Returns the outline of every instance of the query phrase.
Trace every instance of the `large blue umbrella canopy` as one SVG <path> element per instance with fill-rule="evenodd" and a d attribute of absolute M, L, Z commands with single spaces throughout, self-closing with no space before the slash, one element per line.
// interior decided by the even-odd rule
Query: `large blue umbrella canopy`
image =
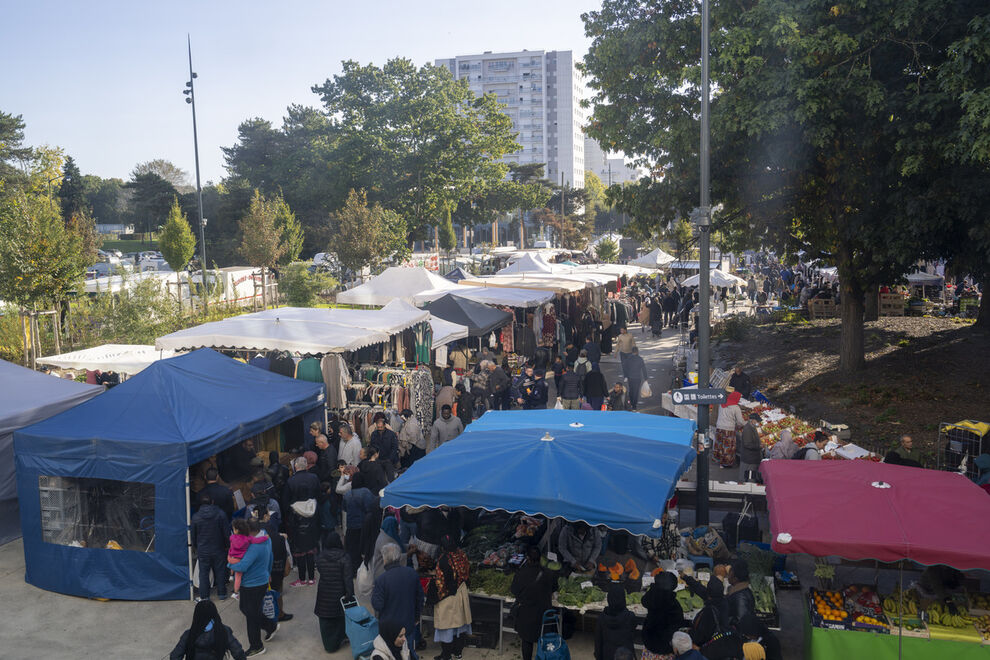
<path fill-rule="evenodd" d="M 489 411 L 469 425 L 468 430 L 472 432 L 534 428 L 543 431 L 552 431 L 574 429 L 586 434 L 597 434 L 603 432 L 613 432 L 677 444 L 690 444 L 697 424 L 693 420 L 628 412 L 588 410 L 549 409 L 544 410 Z"/>
<path fill-rule="evenodd" d="M 418 461 L 384 490 L 383 505 L 419 507 L 458 506 L 477 509 L 498 510 L 562 518 L 658 538 L 662 531 L 660 521 L 668 499 L 672 496 L 677 480 L 689 467 L 696 453 L 686 438 L 672 438 L 672 443 L 638 435 L 634 429 L 586 432 L 583 428 L 558 429 L 549 432 L 537 427 L 493 430 L 473 429 L 469 430 Z M 690 437 L 690 427 L 676 434 Z"/>

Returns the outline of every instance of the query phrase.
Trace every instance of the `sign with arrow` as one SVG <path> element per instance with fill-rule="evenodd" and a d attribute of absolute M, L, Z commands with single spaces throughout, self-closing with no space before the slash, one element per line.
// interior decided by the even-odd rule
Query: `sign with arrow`
<path fill-rule="evenodd" d="M 681 389 L 672 391 L 672 399 L 675 404 L 680 405 L 708 405 L 721 404 L 727 402 L 727 393 L 724 389 L 718 388 L 712 388 L 708 389 Z"/>

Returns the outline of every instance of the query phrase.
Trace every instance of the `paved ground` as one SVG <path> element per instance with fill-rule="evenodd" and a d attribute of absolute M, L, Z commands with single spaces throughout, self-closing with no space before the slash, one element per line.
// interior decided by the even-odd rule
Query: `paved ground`
<path fill-rule="evenodd" d="M 191 619 L 193 604 L 187 601 L 141 602 L 114 601 L 103 602 L 46 592 L 23 582 L 24 565 L 22 544 L 16 541 L 0 547 L 0 580 L 5 585 L 0 605 L 3 636 L 0 658 L 17 660 L 40 658 L 55 660 L 97 656 L 104 660 L 166 657 Z M 341 660 L 352 657 L 347 647 L 332 655 L 324 653 L 320 642 L 317 619 L 312 614 L 316 587 L 289 588 L 285 596 L 286 609 L 296 615 L 294 620 L 283 625 L 276 638 L 268 646 L 267 658 L 329 657 Z M 677 334 L 669 330 L 658 340 L 634 326 L 631 330 L 635 336 L 650 373 L 654 396 L 642 402 L 640 409 L 643 413 L 660 414 L 660 391 L 669 388 L 672 367 L 671 358 L 678 341 Z M 784 636 L 787 660 L 802 658 L 800 635 L 802 612 L 800 598 L 793 592 L 780 598 L 785 628 L 793 632 Z M 217 603 L 223 619 L 246 646 L 246 629 L 236 600 Z M 520 657 L 517 642 L 509 635 L 502 654 L 492 650 L 467 649 L 464 658 L 499 660 Z M 569 643 L 574 660 L 592 658 L 592 636 L 587 633 L 577 633 Z M 610 386 L 619 376 L 619 362 L 617 354 L 603 358 L 603 370 Z M 799 566 L 803 578 L 810 579 L 810 561 Z M 434 644 L 421 657 L 431 658 L 438 652 Z M 712 478 L 728 479 L 730 475 L 718 476 L 718 468 L 712 468 Z M 713 510 L 712 520 L 719 519 Z"/>

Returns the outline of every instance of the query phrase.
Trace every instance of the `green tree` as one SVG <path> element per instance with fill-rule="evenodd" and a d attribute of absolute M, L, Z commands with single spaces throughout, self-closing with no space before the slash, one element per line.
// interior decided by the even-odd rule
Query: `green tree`
<path fill-rule="evenodd" d="M 600 178 L 592 170 L 585 170 L 585 176 L 584 189 L 588 195 L 590 205 L 595 207 L 604 206 L 606 202 L 605 195 L 606 188 Z"/>
<path fill-rule="evenodd" d="M 780 252 L 806 251 L 808 259 L 820 258 L 837 265 L 842 289 L 842 330 L 839 351 L 841 369 L 849 371 L 864 367 L 863 328 L 865 294 L 881 283 L 893 281 L 929 249 L 928 238 L 940 220 L 972 207 L 979 191 L 955 189 L 956 196 L 939 195 L 936 179 L 919 175 L 918 163 L 930 163 L 940 172 L 948 171 L 945 161 L 945 132 L 931 129 L 960 115 L 959 100 L 941 90 L 937 75 L 951 48 L 977 14 L 980 3 L 945 0 L 879 0 L 835 4 L 806 0 L 761 0 L 742 5 L 722 0 L 712 2 L 712 80 L 717 93 L 712 102 L 712 199 L 724 207 L 718 223 Z M 643 155 L 640 164 L 653 165 L 653 175 L 623 189 L 618 201 L 647 230 L 686 217 L 698 200 L 699 24 L 695 3 L 606 0 L 601 10 L 584 15 L 586 32 L 594 41 L 584 64 L 594 95 L 589 135 L 611 148 Z"/>
<path fill-rule="evenodd" d="M 667 239 L 673 244 L 676 255 L 679 261 L 685 261 L 690 255 L 694 239 L 693 230 L 691 225 L 687 220 L 679 219 L 665 233 Z"/>
<path fill-rule="evenodd" d="M 619 254 L 619 248 L 618 243 L 610 238 L 607 238 L 600 241 L 595 247 L 595 252 L 599 262 L 606 263 L 614 263 L 618 260 Z"/>
<path fill-rule="evenodd" d="M 87 212 L 88 206 L 85 194 L 83 178 L 77 165 L 71 156 L 67 156 L 62 171 L 61 183 L 58 189 L 58 196 L 63 218 L 67 220 Z"/>
<path fill-rule="evenodd" d="M 318 270 L 310 273 L 310 264 L 303 262 L 296 262 L 285 267 L 280 274 L 279 287 L 287 305 L 294 307 L 314 307 L 319 303 L 321 294 L 332 289 L 337 286 L 337 281 L 324 271 Z"/>
<path fill-rule="evenodd" d="M 100 224 L 124 224 L 126 209 L 126 201 L 123 187 L 124 183 L 121 179 L 113 178 L 106 179 L 93 175 L 86 175 L 82 177 L 86 203 L 92 211 L 93 218 Z"/>
<path fill-rule="evenodd" d="M 168 182 L 176 189 L 185 192 L 193 188 L 190 184 L 189 173 L 167 160 L 163 159 L 154 159 L 136 165 L 133 169 L 131 174 L 133 179 L 142 175 L 149 174 L 154 174 Z"/>
<path fill-rule="evenodd" d="M 132 179 L 123 185 L 131 194 L 131 214 L 137 228 L 141 231 L 148 233 L 155 231 L 165 222 L 171 209 L 173 199 L 179 195 L 174 185 L 157 174 L 150 172 L 133 174 Z"/>
<path fill-rule="evenodd" d="M 364 191 L 351 191 L 343 208 L 329 216 L 333 240 L 326 248 L 326 252 L 334 255 L 341 266 L 358 274 L 365 266 L 374 266 L 385 260 L 408 251 L 405 224 L 398 214 L 374 203 L 369 205 Z"/>
<path fill-rule="evenodd" d="M 444 221 L 438 226 L 438 241 L 440 248 L 445 252 L 449 252 L 455 248 L 457 243 L 457 237 L 452 223 L 450 211 L 448 209 Z"/>
<path fill-rule="evenodd" d="M 287 248 L 277 224 L 277 202 L 267 200 L 256 190 L 248 210 L 240 223 L 240 231 L 241 235 L 240 252 L 250 265 L 270 269 L 274 269 Z"/>
<path fill-rule="evenodd" d="M 272 201 L 275 217 L 275 225 L 284 246 L 284 251 L 278 260 L 279 265 L 288 265 L 298 258 L 304 243 L 304 232 L 300 223 L 281 194 L 277 194 Z"/>
<path fill-rule="evenodd" d="M 33 149 L 23 146 L 25 123 L 20 115 L 13 115 L 0 111 L 0 184 L 6 183 L 8 188 L 16 183 L 23 183 L 25 178 L 23 173 L 33 154 Z"/>
<path fill-rule="evenodd" d="M 195 253 L 196 241 L 186 215 L 182 213 L 177 198 L 174 198 L 168 217 L 158 236 L 158 248 L 165 260 L 176 274 L 177 296 L 181 309 L 181 289 L 180 272 L 184 270 Z"/>

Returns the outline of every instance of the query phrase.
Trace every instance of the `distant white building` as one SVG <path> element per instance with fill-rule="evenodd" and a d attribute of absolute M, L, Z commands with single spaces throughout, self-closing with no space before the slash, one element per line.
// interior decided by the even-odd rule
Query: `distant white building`
<path fill-rule="evenodd" d="M 579 104 L 586 96 L 586 88 L 581 74 L 576 68 L 572 51 L 525 51 L 497 53 L 488 52 L 436 60 L 435 65 L 447 67 L 457 79 L 468 79 L 471 90 L 478 95 L 493 93 L 505 107 L 505 112 L 512 120 L 522 149 L 504 158 L 506 162 L 525 164 L 541 163 L 546 165 L 545 177 L 556 183 L 578 188 L 584 187 L 585 157 L 585 136 L 583 130 L 587 122 L 587 113 Z"/>
<path fill-rule="evenodd" d="M 621 184 L 636 181 L 644 175 L 642 171 L 627 164 L 622 156 L 608 156 L 597 142 L 591 138 L 585 137 L 584 143 L 585 163 L 585 169 L 594 172 L 601 180 L 606 187 L 611 184 Z"/>
<path fill-rule="evenodd" d="M 98 234 L 104 235 L 117 234 L 134 234 L 134 224 L 96 224 L 95 228 Z"/>

